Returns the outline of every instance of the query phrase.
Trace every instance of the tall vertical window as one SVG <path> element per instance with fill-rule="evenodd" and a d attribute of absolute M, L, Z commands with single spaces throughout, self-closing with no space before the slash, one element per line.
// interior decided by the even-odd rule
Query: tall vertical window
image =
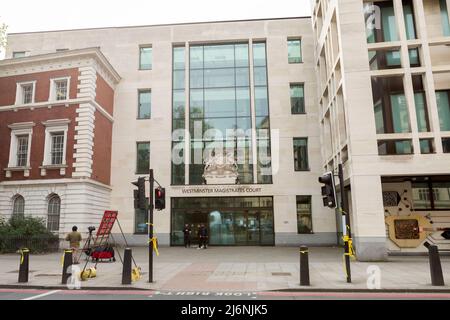
<path fill-rule="evenodd" d="M 446 0 L 439 0 L 440 2 L 441 24 L 442 22 L 443 35 L 446 36 L 450 36 L 450 29 L 449 14 Z"/>
<path fill-rule="evenodd" d="M 257 183 L 272 183 L 271 151 L 270 128 L 269 106 L 267 76 L 267 65 L 266 42 L 253 43 L 253 60 L 254 86 L 256 126 L 257 159 Z"/>
<path fill-rule="evenodd" d="M 297 234 L 309 234 L 313 232 L 312 223 L 311 196 L 296 196 L 297 216 Z"/>
<path fill-rule="evenodd" d="M 151 117 L 151 90 L 147 89 L 145 90 L 139 90 L 138 93 L 138 119 L 150 119 Z"/>
<path fill-rule="evenodd" d="M 251 126 L 249 66 L 249 52 L 247 43 L 238 43 L 236 44 L 202 45 L 190 46 L 190 50 L 189 127 L 191 135 L 190 140 L 191 156 L 189 168 L 189 184 L 196 184 L 209 183 L 202 177 L 205 168 L 204 163 L 207 158 L 219 156 L 226 153 L 227 158 L 236 160 L 238 175 L 238 183 L 253 183 L 253 166 L 251 162 L 251 136 L 247 134 Z M 174 85 L 174 89 L 184 89 L 184 70 L 173 70 Z M 258 82 L 264 82 L 264 77 L 260 71 L 258 77 Z"/>
<path fill-rule="evenodd" d="M 304 114 L 305 112 L 304 90 L 304 84 L 291 84 L 290 86 L 291 106 L 291 110 L 292 114 Z"/>
<path fill-rule="evenodd" d="M 413 1 L 411 0 L 403 0 L 403 8 L 404 18 L 406 33 L 406 38 L 409 40 L 416 39 L 416 34 L 415 23 L 414 12 Z"/>
<path fill-rule="evenodd" d="M 27 135 L 23 135 L 21 136 L 17 136 L 17 158 L 16 156 L 17 161 L 16 166 L 18 167 L 22 167 L 27 166 L 28 158 L 28 148 L 29 136 Z"/>
<path fill-rule="evenodd" d="M 54 80 L 53 87 L 54 85 L 54 100 L 64 100 L 68 99 L 68 79 L 56 79 L 58 80 Z"/>
<path fill-rule="evenodd" d="M 450 153 L 450 138 L 442 138 L 442 142 L 443 150 L 444 153 Z"/>
<path fill-rule="evenodd" d="M 309 170 L 308 151 L 308 143 L 307 138 L 295 138 L 293 139 L 294 149 L 294 163 L 295 171 L 305 171 Z"/>
<path fill-rule="evenodd" d="M 409 114 L 403 87 L 403 81 L 402 77 L 372 77 L 372 88 L 374 108 L 377 133 L 379 134 L 386 133 L 404 133 L 411 132 L 409 118 Z"/>
<path fill-rule="evenodd" d="M 181 85 L 173 86 L 172 89 L 172 157 L 171 166 L 172 164 L 171 180 L 173 185 L 185 185 L 185 163 L 184 159 L 185 155 L 184 151 L 185 149 L 185 110 L 186 106 L 185 89 L 184 83 Z M 185 47 L 177 46 L 173 48 L 173 62 L 172 66 L 173 70 L 173 84 L 177 81 L 178 77 L 185 79 Z M 177 75 L 177 79 L 175 79 L 175 74 Z"/>
<path fill-rule="evenodd" d="M 371 2 L 365 3 L 366 8 L 365 13 L 366 25 L 370 26 L 367 30 L 367 43 L 399 41 L 395 17 L 394 9 L 392 1 L 380 1 L 378 2 Z M 381 28 L 376 28 L 375 24 L 381 19 Z M 378 11 L 381 17 L 377 16 Z"/>
<path fill-rule="evenodd" d="M 64 150 L 64 136 L 65 136 L 64 132 L 54 132 L 56 133 L 51 133 L 51 164 L 54 165 L 62 164 L 63 162 Z"/>
<path fill-rule="evenodd" d="M 33 93 L 34 85 L 31 83 L 27 83 L 29 84 L 23 84 L 21 85 L 22 95 L 22 104 L 27 104 L 35 102 L 33 101 L 34 91 Z"/>
<path fill-rule="evenodd" d="M 440 130 L 443 131 L 450 131 L 450 90 L 446 90 L 442 91 L 436 91 L 436 95 L 440 125 Z"/>
<path fill-rule="evenodd" d="M 24 200 L 23 196 L 19 195 L 18 195 L 14 197 L 13 202 L 13 210 L 12 212 L 13 216 L 18 217 L 24 217 L 25 200 Z"/>
<path fill-rule="evenodd" d="M 152 47 L 150 46 L 141 46 L 140 48 L 140 52 L 139 69 L 142 70 L 151 70 L 152 68 Z"/>
<path fill-rule="evenodd" d="M 414 97 L 416 113 L 416 118 L 419 132 L 426 132 L 430 131 L 428 112 L 428 108 L 427 107 L 425 91 L 424 90 L 422 76 L 420 75 L 413 75 L 412 77 L 414 93 Z"/>
<path fill-rule="evenodd" d="M 54 194 L 49 197 L 48 204 L 47 230 L 55 232 L 59 231 L 60 221 L 60 214 L 61 200 L 59 196 Z"/>
<path fill-rule="evenodd" d="M 137 145 L 137 154 L 136 173 L 139 174 L 146 174 L 149 172 L 150 164 L 150 143 L 148 142 L 138 142 Z"/>
<path fill-rule="evenodd" d="M 290 39 L 292 40 L 288 40 L 288 62 L 291 63 L 300 63 L 302 62 L 302 58 L 301 41 L 300 39 Z"/>

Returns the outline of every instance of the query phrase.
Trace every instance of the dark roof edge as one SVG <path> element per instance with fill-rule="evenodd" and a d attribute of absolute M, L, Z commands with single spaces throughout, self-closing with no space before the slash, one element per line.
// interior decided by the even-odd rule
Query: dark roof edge
<path fill-rule="evenodd" d="M 312 16 L 300 16 L 296 17 L 290 17 L 268 18 L 247 19 L 237 20 L 229 20 L 213 21 L 191 22 L 174 23 L 164 24 L 146 25 L 124 26 L 112 27 L 114 26 L 108 27 L 80 28 L 78 29 L 64 29 L 56 30 L 38 31 L 24 32 L 8 33 L 8 36 L 11 35 L 29 34 L 40 33 L 64 32 L 71 31 L 99 30 L 102 29 L 115 29 L 134 28 L 157 27 L 169 26 L 188 25 L 206 24 L 217 23 L 227 23 L 248 22 L 259 21 L 278 20 L 301 19 L 310 19 Z"/>

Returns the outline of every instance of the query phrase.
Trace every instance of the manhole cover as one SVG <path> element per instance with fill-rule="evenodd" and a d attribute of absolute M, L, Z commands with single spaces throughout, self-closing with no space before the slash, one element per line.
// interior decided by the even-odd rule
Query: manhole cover
<path fill-rule="evenodd" d="M 291 276 L 291 273 L 283 272 L 272 272 L 272 276 Z"/>

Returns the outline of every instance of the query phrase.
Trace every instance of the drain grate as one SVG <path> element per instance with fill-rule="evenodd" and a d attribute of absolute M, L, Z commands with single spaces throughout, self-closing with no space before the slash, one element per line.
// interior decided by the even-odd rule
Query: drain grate
<path fill-rule="evenodd" d="M 272 272 L 272 276 L 291 276 L 291 273 L 285 272 Z"/>

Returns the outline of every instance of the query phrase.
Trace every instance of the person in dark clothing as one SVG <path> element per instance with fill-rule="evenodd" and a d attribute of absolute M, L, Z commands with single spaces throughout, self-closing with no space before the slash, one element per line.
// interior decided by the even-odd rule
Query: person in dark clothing
<path fill-rule="evenodd" d="M 189 248 L 191 244 L 191 229 L 189 225 L 187 224 L 186 223 L 183 230 L 184 238 L 184 242 L 185 248 Z"/>
<path fill-rule="evenodd" d="M 201 249 L 203 246 L 203 249 L 205 249 L 207 248 L 207 244 L 208 232 L 206 227 L 202 224 L 199 229 L 198 232 L 199 244 L 199 248 L 197 249 Z"/>

